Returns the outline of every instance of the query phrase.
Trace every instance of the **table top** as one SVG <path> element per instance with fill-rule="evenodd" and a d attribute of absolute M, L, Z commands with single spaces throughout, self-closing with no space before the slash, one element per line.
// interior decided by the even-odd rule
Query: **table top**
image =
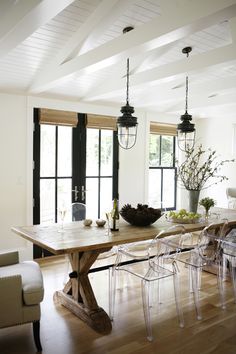
<path fill-rule="evenodd" d="M 152 239 L 160 232 L 163 231 L 162 237 L 164 237 L 174 233 L 167 230 L 173 225 L 177 225 L 166 220 L 165 216 L 163 216 L 153 224 L 145 227 L 139 227 L 133 226 L 122 220 L 120 220 L 120 227 L 119 231 L 111 232 L 107 236 L 107 228 L 93 225 L 89 227 L 84 226 L 82 221 L 72 222 L 64 224 L 63 233 L 59 224 L 37 225 L 12 227 L 12 231 L 29 241 L 41 247 L 46 249 L 54 254 L 58 254 L 80 252 L 110 248 L 117 245 L 145 240 Z M 210 223 L 219 224 L 223 222 L 219 220 L 213 219 L 207 222 L 201 222 L 193 224 L 185 224 L 186 231 L 192 232 L 201 230 Z M 221 219 L 226 217 L 230 223 L 236 223 L 236 210 L 214 208 L 220 215 Z"/>

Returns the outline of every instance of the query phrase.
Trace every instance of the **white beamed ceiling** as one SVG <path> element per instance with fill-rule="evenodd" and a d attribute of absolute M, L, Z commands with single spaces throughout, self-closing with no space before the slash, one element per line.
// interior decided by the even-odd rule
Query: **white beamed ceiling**
<path fill-rule="evenodd" d="M 68 0 L 2 0 L 0 4 L 0 92 L 15 93 L 65 99 L 75 101 L 87 102 L 117 107 L 117 115 L 121 105 L 125 103 L 126 85 L 126 58 L 130 57 L 130 104 L 137 108 L 176 115 L 176 120 L 185 111 L 185 76 L 189 75 L 189 113 L 196 118 L 216 117 L 222 115 L 235 116 L 236 108 L 236 0 Z M 191 46 L 193 50 L 188 59 L 182 52 L 184 46 Z M 134 30 L 125 34 L 121 32 L 125 26 L 133 26 Z"/>

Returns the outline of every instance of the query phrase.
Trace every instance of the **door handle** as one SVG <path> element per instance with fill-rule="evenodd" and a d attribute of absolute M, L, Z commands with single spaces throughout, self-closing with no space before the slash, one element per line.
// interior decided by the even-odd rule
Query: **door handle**
<path fill-rule="evenodd" d="M 85 201 L 85 195 L 86 191 L 84 186 L 82 186 L 81 189 L 81 193 L 82 201 Z"/>
<path fill-rule="evenodd" d="M 79 191 L 77 187 L 76 185 L 74 190 L 71 191 L 75 193 L 75 198 L 74 198 L 76 202 L 78 199 L 78 195 Z"/>

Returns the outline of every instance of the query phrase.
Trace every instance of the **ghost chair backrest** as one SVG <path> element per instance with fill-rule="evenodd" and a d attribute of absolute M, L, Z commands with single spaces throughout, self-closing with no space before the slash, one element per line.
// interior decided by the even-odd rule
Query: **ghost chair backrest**
<path fill-rule="evenodd" d="M 86 217 L 86 205 L 82 203 L 73 203 L 72 206 L 72 221 L 77 221 L 84 220 Z"/>

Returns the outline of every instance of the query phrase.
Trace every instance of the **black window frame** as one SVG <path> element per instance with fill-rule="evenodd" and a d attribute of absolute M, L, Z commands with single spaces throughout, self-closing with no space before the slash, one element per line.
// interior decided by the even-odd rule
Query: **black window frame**
<path fill-rule="evenodd" d="M 172 162 L 172 166 L 161 166 L 162 154 L 162 137 L 165 136 L 169 136 L 171 135 L 168 135 L 154 134 L 150 132 L 150 135 L 155 135 L 160 137 L 159 157 L 159 166 L 150 166 L 150 159 L 149 162 L 149 170 L 160 170 L 161 172 L 161 208 L 162 208 L 168 211 L 169 210 L 176 210 L 177 200 L 177 167 L 175 163 L 176 161 L 176 136 L 170 136 L 173 138 L 173 147 Z M 163 206 L 163 184 L 164 186 L 163 180 L 164 170 L 174 170 L 174 205 L 172 206 L 167 207 Z M 149 188 L 150 190 L 150 185 Z"/>
<path fill-rule="evenodd" d="M 78 118 L 79 124 L 72 129 L 72 155 L 73 163 L 72 161 L 73 169 L 72 176 L 60 177 L 57 176 L 57 159 L 58 139 L 57 141 L 58 133 L 58 126 L 55 125 L 56 132 L 55 153 L 55 176 L 51 177 L 40 177 L 40 149 L 41 131 L 39 121 L 39 108 L 34 108 L 34 112 L 33 117 L 34 121 L 33 144 L 33 159 L 34 163 L 33 174 L 33 224 L 40 224 L 40 179 L 55 179 L 55 222 L 57 222 L 57 180 L 68 178 L 72 179 L 72 191 L 76 185 L 79 186 L 78 191 L 78 197 L 77 202 L 87 203 L 85 199 L 83 199 L 84 195 L 81 186 L 86 190 L 86 165 L 86 134 L 87 130 L 86 123 L 86 114 L 78 113 Z M 113 157 L 112 176 L 108 176 L 112 178 L 112 198 L 119 198 L 119 182 L 118 178 L 119 172 L 119 148 L 117 136 L 117 131 L 113 131 Z M 51 253 L 35 245 L 34 246 L 34 258 L 40 258 L 42 255 L 46 256 L 51 255 Z M 100 190 L 99 188 L 98 209 L 98 219 L 100 216 Z M 101 129 L 99 129 L 99 146 L 101 151 Z M 72 192 L 71 198 L 72 202 L 75 202 L 75 194 Z M 100 184 L 100 178 L 103 178 L 107 176 L 100 176 L 99 172 L 99 186 Z M 100 158 L 101 158 L 100 150 L 99 152 Z"/>

